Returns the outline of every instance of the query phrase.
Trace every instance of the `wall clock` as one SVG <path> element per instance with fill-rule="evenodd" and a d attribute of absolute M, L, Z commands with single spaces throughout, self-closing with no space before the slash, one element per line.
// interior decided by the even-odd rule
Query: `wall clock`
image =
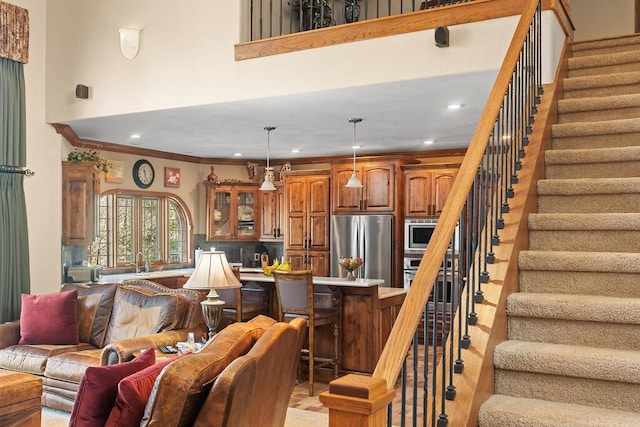
<path fill-rule="evenodd" d="M 153 167 L 149 161 L 144 159 L 141 159 L 136 162 L 133 167 L 133 177 L 135 184 L 139 187 L 144 189 L 149 188 L 152 184 L 155 177 L 155 173 Z"/>

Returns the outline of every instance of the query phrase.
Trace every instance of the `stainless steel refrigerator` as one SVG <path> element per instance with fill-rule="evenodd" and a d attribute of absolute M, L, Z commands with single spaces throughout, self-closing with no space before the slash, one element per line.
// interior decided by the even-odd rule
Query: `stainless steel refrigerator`
<path fill-rule="evenodd" d="M 392 215 L 333 215 L 331 219 L 331 239 L 330 243 L 331 255 L 331 277 L 346 277 L 346 270 L 339 265 L 339 257 L 362 257 L 363 265 L 354 273 L 358 278 L 377 279 L 384 279 L 384 286 L 390 286 L 392 277 Z"/>

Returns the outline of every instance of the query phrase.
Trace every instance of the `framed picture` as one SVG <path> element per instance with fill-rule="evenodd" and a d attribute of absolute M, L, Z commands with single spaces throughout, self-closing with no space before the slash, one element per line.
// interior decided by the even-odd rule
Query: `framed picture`
<path fill-rule="evenodd" d="M 108 164 L 109 164 L 109 168 L 105 175 L 105 182 L 110 183 L 123 183 L 124 179 L 124 161 L 114 160 L 107 160 Z"/>
<path fill-rule="evenodd" d="M 165 187 L 169 187 L 180 188 L 180 169 L 172 167 L 165 167 Z"/>

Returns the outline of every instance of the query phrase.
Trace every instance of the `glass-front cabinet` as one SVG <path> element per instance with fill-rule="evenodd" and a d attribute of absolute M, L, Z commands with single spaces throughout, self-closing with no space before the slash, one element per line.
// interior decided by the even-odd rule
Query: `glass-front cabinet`
<path fill-rule="evenodd" d="M 259 211 L 258 200 L 258 190 L 259 184 L 251 183 L 237 183 L 226 185 L 220 185 L 207 181 L 205 185 L 207 189 L 207 196 L 206 217 L 207 221 L 206 228 L 207 240 L 211 241 L 232 240 L 257 240 L 259 236 L 259 221 L 257 221 Z"/>

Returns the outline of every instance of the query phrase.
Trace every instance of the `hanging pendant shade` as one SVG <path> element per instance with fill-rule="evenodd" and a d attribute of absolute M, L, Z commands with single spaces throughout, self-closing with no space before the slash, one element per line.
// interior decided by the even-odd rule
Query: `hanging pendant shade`
<path fill-rule="evenodd" d="M 363 120 L 360 118 L 353 118 L 348 121 L 353 124 L 354 128 L 354 133 L 353 156 L 353 172 L 350 178 L 344 187 L 351 188 L 362 188 L 363 184 L 357 176 L 356 169 L 356 146 L 357 148 L 356 139 L 356 124 Z"/>
<path fill-rule="evenodd" d="M 276 128 L 272 126 L 267 126 L 263 129 L 267 131 L 267 152 L 266 165 L 264 177 L 264 180 L 259 190 L 264 191 L 274 191 L 276 190 L 275 186 L 273 182 L 274 178 L 273 168 L 269 164 L 269 159 L 270 137 L 270 132 Z"/>

